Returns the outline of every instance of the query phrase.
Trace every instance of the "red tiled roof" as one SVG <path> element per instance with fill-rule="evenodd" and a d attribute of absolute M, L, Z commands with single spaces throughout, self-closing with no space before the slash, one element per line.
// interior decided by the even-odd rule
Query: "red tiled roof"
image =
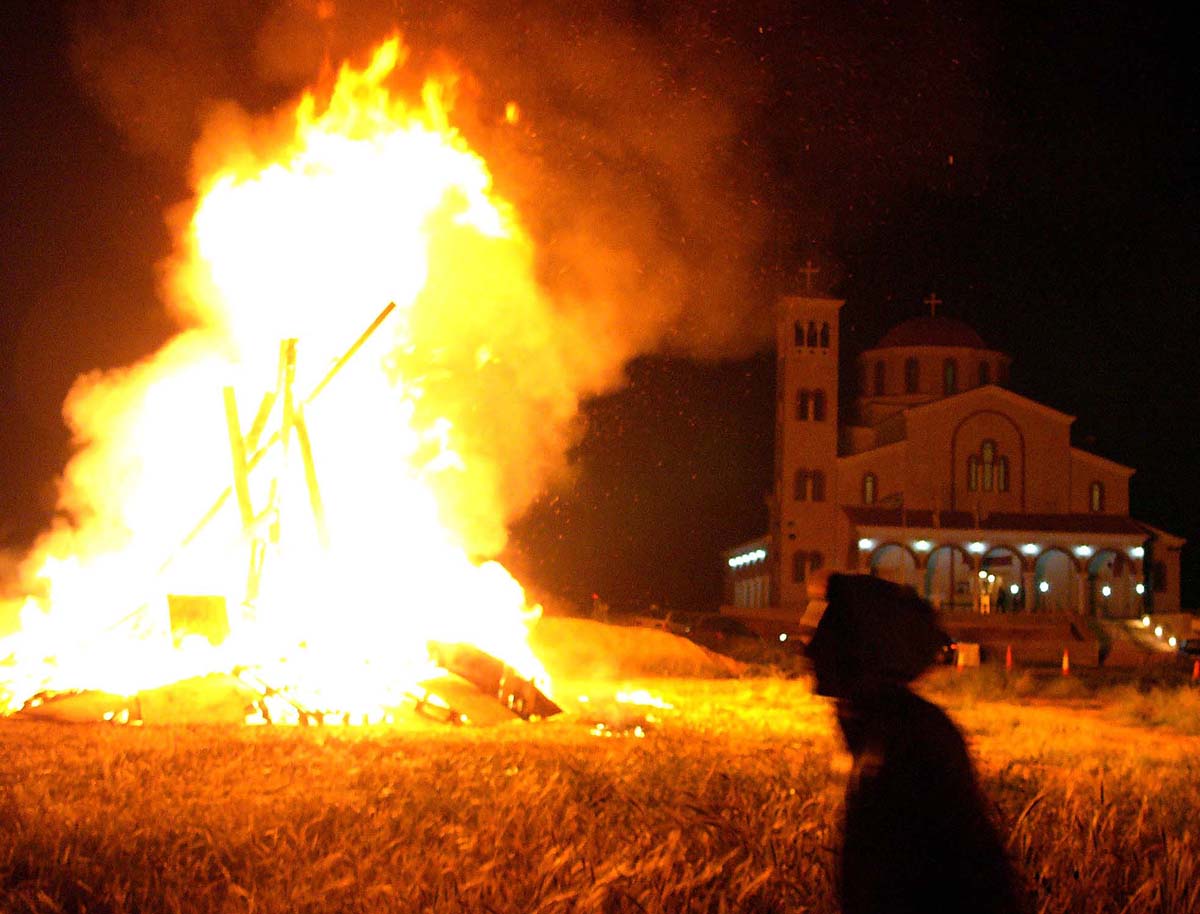
<path fill-rule="evenodd" d="M 1100 514 L 991 514 L 982 522 L 985 528 L 1000 529 L 1127 534 L 1145 534 L 1144 530 L 1138 522 L 1128 516 Z"/>
<path fill-rule="evenodd" d="M 918 316 L 900 323 L 887 332 L 875 348 L 885 348 L 919 346 L 967 347 L 986 350 L 986 345 L 978 333 L 966 323 L 952 318 L 932 316 Z"/>
<path fill-rule="evenodd" d="M 940 511 L 936 516 L 932 510 L 922 510 L 874 507 L 846 506 L 843 510 L 854 524 L 861 526 L 923 527 L 974 528 L 974 517 L 970 512 L 952 511 Z"/>
<path fill-rule="evenodd" d="M 1144 527 L 1128 516 L 1100 514 L 1044 514 L 994 513 L 982 518 L 978 528 L 972 512 L 958 511 L 942 511 L 937 514 L 930 510 L 917 510 L 856 506 L 847 506 L 843 508 L 851 522 L 857 526 L 967 529 L 1014 530 L 1081 533 L 1126 534 L 1146 535 Z"/>

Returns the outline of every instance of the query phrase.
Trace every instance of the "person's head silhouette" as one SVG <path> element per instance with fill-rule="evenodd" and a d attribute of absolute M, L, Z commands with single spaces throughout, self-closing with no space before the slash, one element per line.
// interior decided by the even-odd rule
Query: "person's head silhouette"
<path fill-rule="evenodd" d="M 915 679 L 933 663 L 948 638 L 938 625 L 933 608 L 910 589 L 873 576 L 834 574 L 829 577 L 827 589 L 827 607 L 806 650 L 813 667 L 818 694 L 839 698 L 846 698 L 884 684 L 903 684 Z"/>

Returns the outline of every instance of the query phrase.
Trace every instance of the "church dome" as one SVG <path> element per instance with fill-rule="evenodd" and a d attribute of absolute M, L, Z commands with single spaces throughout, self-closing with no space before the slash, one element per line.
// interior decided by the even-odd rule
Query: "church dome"
<path fill-rule="evenodd" d="M 939 316 L 918 316 L 904 321 L 887 332 L 877 345 L 876 349 L 927 346 L 948 347 L 963 347 L 983 350 L 988 348 L 984 341 L 976 331 L 964 322 L 951 318 Z"/>

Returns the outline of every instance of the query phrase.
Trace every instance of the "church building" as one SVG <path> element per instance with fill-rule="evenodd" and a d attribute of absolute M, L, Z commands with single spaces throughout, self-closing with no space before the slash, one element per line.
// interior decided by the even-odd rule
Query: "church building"
<path fill-rule="evenodd" d="M 766 535 L 725 552 L 725 602 L 729 607 L 802 613 L 808 601 L 824 597 L 813 573 L 824 570 L 870 573 L 912 586 L 944 613 L 1072 614 L 1108 618 L 1140 617 L 1143 613 L 1179 611 L 1181 539 L 1136 519 L 1130 514 L 1129 481 L 1134 469 L 1071 445 L 1073 417 L 1007 389 L 1010 356 L 992 348 L 966 323 L 936 314 L 937 297 L 929 297 L 930 314 L 901 322 L 855 360 L 853 403 L 839 422 L 840 300 L 794 295 L 780 300 L 777 317 L 777 379 L 774 483 Z"/>

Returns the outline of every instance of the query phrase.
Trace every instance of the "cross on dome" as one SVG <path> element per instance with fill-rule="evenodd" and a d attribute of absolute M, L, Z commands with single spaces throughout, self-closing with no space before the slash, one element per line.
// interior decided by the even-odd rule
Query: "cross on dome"
<path fill-rule="evenodd" d="M 937 294 L 932 292 L 922 302 L 930 306 L 930 313 L 932 317 L 936 317 L 936 307 L 944 302 L 935 295 Z"/>

